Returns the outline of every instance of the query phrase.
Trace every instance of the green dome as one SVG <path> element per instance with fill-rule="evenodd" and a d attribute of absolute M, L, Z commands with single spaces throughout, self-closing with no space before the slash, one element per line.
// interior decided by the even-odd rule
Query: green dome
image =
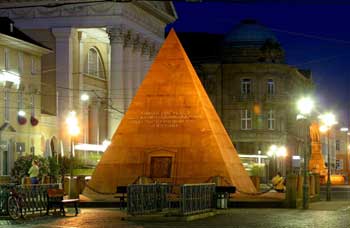
<path fill-rule="evenodd" d="M 248 19 L 249 20 L 243 20 L 240 24 L 236 26 L 225 36 L 224 41 L 227 44 L 235 44 L 239 45 L 250 44 L 258 44 L 258 45 L 263 43 L 267 40 L 271 40 L 275 42 L 279 42 L 278 41 L 274 35 L 269 29 L 264 26 L 259 24 L 256 20 L 252 20 Z"/>

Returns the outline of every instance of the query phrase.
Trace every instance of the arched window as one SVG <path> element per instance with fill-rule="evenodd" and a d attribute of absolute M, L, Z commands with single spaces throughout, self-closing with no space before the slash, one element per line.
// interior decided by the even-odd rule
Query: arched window
<path fill-rule="evenodd" d="M 95 49 L 97 48 L 90 48 L 88 54 L 87 73 L 87 74 L 100 78 L 104 79 L 105 77 L 103 66 L 99 52 Z"/>

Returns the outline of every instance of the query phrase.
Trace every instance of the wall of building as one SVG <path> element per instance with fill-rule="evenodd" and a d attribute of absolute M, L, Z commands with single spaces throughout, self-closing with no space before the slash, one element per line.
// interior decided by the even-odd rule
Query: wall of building
<path fill-rule="evenodd" d="M 20 83 L 18 86 L 11 82 L 0 83 L 0 92 L 1 96 L 0 103 L 0 142 L 1 146 L 0 155 L 0 175 L 4 175 L 8 174 L 15 160 L 20 156 L 26 154 L 30 154 L 43 155 L 45 150 L 42 141 L 42 137 L 48 138 L 55 133 L 41 130 L 46 125 L 41 123 L 41 97 L 47 94 L 42 94 L 41 87 L 41 56 L 33 52 L 25 52 L 21 49 L 13 42 L 9 43 L 3 42 L 0 45 L 0 70 L 14 73 L 19 75 L 20 79 Z M 19 109 L 25 112 L 26 123 L 19 124 L 18 116 Z M 9 56 L 6 61 L 8 61 L 7 68 L 5 65 L 5 48 Z M 37 126 L 31 122 L 31 117 L 35 118 L 38 122 Z M 19 58 L 21 54 L 23 61 L 23 69 L 21 66 Z"/>
<path fill-rule="evenodd" d="M 296 155 L 302 156 L 306 147 L 307 130 L 306 126 L 302 126 L 302 123 L 296 121 L 297 111 L 295 105 L 297 99 L 303 95 L 312 93 L 313 89 L 313 85 L 310 79 L 305 77 L 295 68 L 282 64 L 274 64 L 252 63 L 248 64 L 200 64 L 196 65 L 196 69 L 209 96 L 221 118 L 227 131 L 231 138 L 236 148 L 240 154 L 257 154 L 259 150 L 265 155 L 272 144 L 287 146 L 288 154 L 284 162 L 284 170 L 290 170 L 292 163 L 291 156 Z M 241 111 L 246 109 L 251 110 L 252 128 L 244 131 L 241 127 Z M 245 95 L 241 93 L 241 83 L 243 79 L 251 79 L 250 91 L 250 95 Z M 273 129 L 268 129 L 268 113 L 271 109 L 274 114 L 274 125 Z M 274 83 L 274 92 L 271 96 L 267 92 L 267 83 L 270 78 Z"/>
<path fill-rule="evenodd" d="M 334 129 L 335 133 L 335 142 L 334 140 L 335 146 L 335 162 L 334 160 L 335 166 L 335 173 L 341 174 L 346 176 L 347 177 L 348 177 L 350 173 L 349 166 L 350 159 L 349 152 L 349 137 L 348 132 L 343 132 L 341 131 L 337 128 Z"/>

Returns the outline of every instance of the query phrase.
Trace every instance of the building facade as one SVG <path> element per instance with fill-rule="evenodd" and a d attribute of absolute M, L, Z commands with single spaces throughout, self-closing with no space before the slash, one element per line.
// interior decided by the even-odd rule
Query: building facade
<path fill-rule="evenodd" d="M 55 128 L 51 128 L 49 125 L 55 122 L 55 118 L 42 113 L 41 110 L 41 96 L 43 95 L 41 89 L 41 57 L 52 52 L 48 48 L 33 40 L 15 27 L 15 24 L 9 18 L 0 18 L 0 95 L 1 93 L 0 105 L 0 175 L 9 175 L 12 166 L 17 157 L 26 154 L 37 154 L 44 155 L 47 151 L 47 147 L 55 133 Z"/>
<path fill-rule="evenodd" d="M 307 135 L 307 126 L 296 120 L 297 113 L 296 106 L 297 99 L 304 95 L 309 95 L 313 90 L 313 84 L 310 72 L 301 70 L 286 64 L 284 57 L 284 50 L 274 35 L 269 29 L 253 20 L 244 20 L 226 35 L 222 36 L 206 34 L 180 34 L 180 38 L 204 85 L 211 100 L 220 116 L 231 139 L 240 155 L 247 158 L 242 160 L 248 171 L 253 171 L 254 167 L 249 164 L 261 163 L 270 165 L 269 169 L 271 173 L 279 170 L 285 173 L 293 170 L 292 156 L 302 156 L 306 149 Z M 269 158 L 265 157 L 272 145 L 283 146 L 287 149 L 287 157 Z M 203 41 L 196 42 L 197 36 L 201 36 Z M 267 175 L 267 169 L 260 171 Z M 207 52 L 203 51 L 208 47 Z"/>
<path fill-rule="evenodd" d="M 338 129 L 340 128 L 335 127 L 333 135 L 335 136 L 333 140 L 334 140 L 333 146 L 331 146 L 331 152 L 333 148 L 333 155 L 331 161 L 332 161 L 331 165 L 333 173 L 339 174 L 345 176 L 347 181 L 350 173 L 350 166 L 349 143 L 349 135 L 348 131 L 344 131 L 348 128 L 344 128 Z"/>
<path fill-rule="evenodd" d="M 62 141 L 66 152 L 69 148 L 69 138 L 65 121 L 67 115 L 70 110 L 76 110 L 80 121 L 81 131 L 77 143 L 101 144 L 105 139 L 110 140 L 138 88 L 164 38 L 164 29 L 167 24 L 173 22 L 176 18 L 176 13 L 171 2 L 151 2 L 147 1 L 121 2 L 96 2 L 72 0 L 63 1 L 56 5 L 52 5 L 52 1 L 41 0 L 37 1 L 24 0 L 18 1 L 0 2 L 0 15 L 10 17 L 26 33 L 53 50 L 53 53 L 46 55 L 42 60 L 42 93 L 49 95 L 42 97 L 42 112 L 57 116 L 58 141 Z M 82 94 L 86 98 L 81 100 Z M 49 3 L 51 7 L 47 7 Z"/>

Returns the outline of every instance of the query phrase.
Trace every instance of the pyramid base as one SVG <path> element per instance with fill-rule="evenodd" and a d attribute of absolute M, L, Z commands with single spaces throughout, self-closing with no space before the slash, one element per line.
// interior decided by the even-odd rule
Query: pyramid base
<path fill-rule="evenodd" d="M 91 202 L 89 201 L 96 202 L 119 202 L 118 198 L 115 198 L 116 193 L 104 194 L 98 193 L 93 191 L 87 187 L 85 187 L 83 192 L 82 194 L 85 200 Z"/>

